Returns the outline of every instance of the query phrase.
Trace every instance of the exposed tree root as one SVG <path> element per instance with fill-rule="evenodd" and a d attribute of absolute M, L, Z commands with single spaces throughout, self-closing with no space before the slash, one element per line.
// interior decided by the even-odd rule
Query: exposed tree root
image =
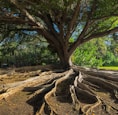
<path fill-rule="evenodd" d="M 89 72 L 82 70 L 82 72 L 76 69 L 77 70 L 70 69 L 67 74 L 58 79 L 53 81 L 53 87 L 49 91 L 45 93 L 42 103 L 36 113 L 36 115 L 94 115 L 92 114 L 99 115 L 117 115 L 118 113 L 118 93 L 117 95 L 118 89 L 118 83 L 116 82 L 118 79 L 116 76 L 116 74 L 110 74 L 103 72 L 105 74 L 102 74 L 102 72 L 95 72 L 94 70 L 94 74 L 91 72 Z M 40 95 L 40 93 L 37 94 Z M 107 78 L 108 75 L 108 80 Z"/>
<path fill-rule="evenodd" d="M 42 88 L 43 84 L 45 86 L 47 84 L 51 85 L 50 84 L 51 82 L 59 77 L 61 77 L 61 76 L 66 74 L 64 73 L 63 73 L 59 75 L 55 75 L 56 73 L 51 72 L 53 71 L 44 72 L 40 73 L 40 71 L 34 71 L 36 72 L 31 73 L 33 72 L 25 73 L 25 75 L 29 76 L 32 78 L 27 79 L 23 81 L 20 81 L 12 83 L 4 84 L 0 84 L 0 95 L 1 93 L 0 98 L 0 100 L 4 98 L 6 98 L 11 95 L 12 95 L 17 92 L 24 89 L 25 90 L 32 90 L 34 91 L 39 89 Z M 31 77 L 31 76 L 32 74 L 36 76 L 33 77 Z M 19 77 L 19 73 L 17 73 L 18 78 Z M 21 72 L 20 75 L 21 77 Z M 23 73 L 22 76 L 24 75 Z M 38 73 L 38 77 L 37 75 Z M 16 73 L 15 74 L 16 76 Z"/>
<path fill-rule="evenodd" d="M 27 103 L 33 106 L 34 108 L 34 114 L 39 115 L 117 115 L 118 113 L 118 74 L 117 72 L 113 72 L 111 73 L 106 71 L 92 70 L 87 69 L 83 68 L 74 68 L 65 72 L 61 72 L 55 73 L 51 71 L 49 72 L 45 72 L 38 74 L 40 76 L 31 78 L 25 81 L 15 83 L 11 85 L 7 84 L 2 92 L 2 89 L 1 92 L 0 99 L 5 98 L 10 95 L 19 90 L 27 91 L 32 92 L 27 101 Z M 33 75 L 37 75 L 34 71 Z"/>

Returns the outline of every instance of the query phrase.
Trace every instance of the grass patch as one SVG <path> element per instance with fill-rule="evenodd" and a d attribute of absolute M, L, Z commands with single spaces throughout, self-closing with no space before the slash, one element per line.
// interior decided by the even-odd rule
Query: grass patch
<path fill-rule="evenodd" d="M 114 70 L 117 71 L 118 69 L 118 67 L 111 66 L 109 67 L 105 66 L 107 67 L 98 67 L 98 69 L 110 70 Z"/>

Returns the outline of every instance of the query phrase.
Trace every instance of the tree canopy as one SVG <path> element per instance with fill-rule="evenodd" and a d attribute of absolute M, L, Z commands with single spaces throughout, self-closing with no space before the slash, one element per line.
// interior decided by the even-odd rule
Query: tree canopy
<path fill-rule="evenodd" d="M 5 39 L 9 37 L 7 36 L 13 35 L 16 33 L 21 33 L 27 35 L 34 35 L 34 33 L 32 34 L 27 34 L 27 32 L 34 31 L 38 35 L 42 35 L 47 41 L 52 49 L 54 49 L 57 53 L 59 57 L 62 64 L 66 67 L 71 65 L 70 61 L 69 61 L 72 54 L 78 46 L 92 39 L 102 37 L 109 34 L 114 33 L 118 31 L 118 1 L 114 0 L 1 0 L 0 3 L 0 25 L 1 23 L 0 30 L 1 33 L 0 36 L 2 42 L 4 38 Z M 70 38 L 74 35 L 74 39 L 73 42 L 70 42 Z"/>

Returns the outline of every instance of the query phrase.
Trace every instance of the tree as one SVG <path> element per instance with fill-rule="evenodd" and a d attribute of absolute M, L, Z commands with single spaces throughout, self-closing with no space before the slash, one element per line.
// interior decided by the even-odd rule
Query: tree
<path fill-rule="evenodd" d="M 64 68 L 68 69 L 72 64 L 70 60 L 72 54 L 78 46 L 92 39 L 102 37 L 113 33 L 118 31 L 118 0 L 0 0 L 0 32 L 2 33 L 0 36 L 2 41 L 8 36 L 12 34 L 20 33 L 33 36 L 35 32 L 35 34 L 44 36 L 49 44 L 49 48 L 58 54 L 61 63 Z M 38 104 L 34 108 L 34 112 L 37 112 L 37 115 L 46 115 L 44 114 L 53 115 L 61 115 L 65 114 L 72 115 L 76 115 L 81 114 L 86 115 L 99 114 L 97 115 L 105 114 L 103 115 L 113 114 L 117 114 L 118 85 L 117 83 L 118 81 L 117 74 L 112 75 L 111 73 L 106 72 L 100 72 L 96 70 L 90 70 L 82 68 L 76 68 L 74 67 L 69 70 L 65 72 L 61 69 L 61 73 L 54 73 L 50 74 L 44 73 L 42 77 L 49 75 L 49 79 L 42 83 L 42 81 L 38 82 L 38 80 L 34 78 L 33 84 L 36 83 L 33 88 L 28 88 L 35 90 L 35 93 L 31 95 L 31 99 L 27 102 L 32 105 Z M 11 89 L 7 94 L 3 95 L 3 99 L 20 87 L 22 86 L 18 86 L 15 90 Z M 25 84 L 25 87 L 23 91 L 28 89 Z M 74 39 L 72 41 L 70 40 L 74 35 Z M 35 102 L 32 104 L 31 101 Z M 27 85 L 28 87 L 31 85 Z"/>
<path fill-rule="evenodd" d="M 38 36 L 28 36 L 16 34 L 15 36 L 8 38 L 7 38 L 1 43 L 0 48 L 0 55 L 1 53 L 0 60 L 2 66 L 5 63 L 10 66 L 16 66 L 14 67 L 25 66 L 42 65 L 46 64 L 50 64 L 54 62 L 57 63 L 57 59 L 58 57 L 51 52 L 48 47 L 48 43 L 46 43 L 45 39 Z M 20 37 L 20 41 L 19 39 Z"/>
<path fill-rule="evenodd" d="M 94 39 L 82 45 L 76 49 L 72 57 L 72 62 L 73 60 L 74 64 L 82 66 L 95 67 L 101 66 L 103 65 L 105 60 L 103 59 L 106 55 L 107 50 L 107 46 L 105 42 L 106 39 L 104 38 L 100 38 L 98 39 Z"/>
<path fill-rule="evenodd" d="M 72 64 L 70 60 L 72 54 L 78 46 L 92 39 L 104 36 L 115 32 L 118 31 L 118 27 L 117 26 L 118 22 L 117 20 L 118 12 L 117 7 L 118 1 L 114 0 L 101 0 L 103 1 L 97 0 L 56 0 L 46 1 L 42 0 L 38 1 L 30 0 L 7 0 L 7 3 L 3 0 L 0 1 L 1 6 L 0 15 L 1 13 L 0 19 L 1 27 L 0 31 L 8 35 L 12 32 L 23 31 L 36 31 L 38 35 L 40 35 L 44 36 L 47 41 L 50 45 L 52 49 L 55 49 L 55 51 L 58 55 L 61 63 L 65 68 L 70 66 Z M 77 35 L 73 42 L 70 43 L 69 40 L 76 30 Z"/>
<path fill-rule="evenodd" d="M 105 61 L 104 65 L 107 66 L 111 66 L 112 65 L 117 66 L 118 64 L 118 58 L 117 54 L 118 52 L 117 51 L 118 47 L 117 42 L 118 44 L 117 39 L 117 33 L 115 33 L 107 39 L 106 38 L 107 48 L 108 49 L 105 56 L 104 56 L 103 60 L 105 60 Z"/>
<path fill-rule="evenodd" d="M 105 66 L 117 66 L 118 64 L 118 58 L 117 53 L 118 55 L 117 48 L 118 50 L 117 39 L 117 34 L 116 32 L 114 36 L 114 34 L 109 36 L 110 37 L 106 37 L 102 38 L 104 37 L 98 39 L 94 39 L 82 45 L 76 49 L 72 57 L 72 60 L 74 64 L 82 66 L 94 67 Z"/>

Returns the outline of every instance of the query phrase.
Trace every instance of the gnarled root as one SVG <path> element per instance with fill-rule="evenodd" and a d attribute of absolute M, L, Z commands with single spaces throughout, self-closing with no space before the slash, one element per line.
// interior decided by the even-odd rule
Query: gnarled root
<path fill-rule="evenodd" d="M 115 75 L 106 73 L 102 74 L 101 72 L 96 72 L 96 74 L 94 70 L 94 75 L 92 72 L 88 72 L 88 74 L 86 70 L 80 70 L 80 71 L 76 69 L 76 71 L 73 69 L 71 69 L 65 73 L 67 74 L 60 77 L 57 79 L 51 81 L 49 86 L 49 83 L 46 88 L 44 84 L 44 87 L 42 88 L 50 89 L 45 91 L 44 92 L 42 96 L 44 96 L 40 98 L 41 92 L 38 92 L 39 98 L 38 97 L 39 100 L 42 99 L 42 102 L 37 110 L 36 115 L 82 115 L 93 115 L 91 114 L 100 115 L 117 115 L 118 113 L 118 93 L 117 95 L 118 89 L 118 85 L 116 81 L 118 80 L 118 79 Z M 107 78 L 108 75 L 108 80 Z"/>

